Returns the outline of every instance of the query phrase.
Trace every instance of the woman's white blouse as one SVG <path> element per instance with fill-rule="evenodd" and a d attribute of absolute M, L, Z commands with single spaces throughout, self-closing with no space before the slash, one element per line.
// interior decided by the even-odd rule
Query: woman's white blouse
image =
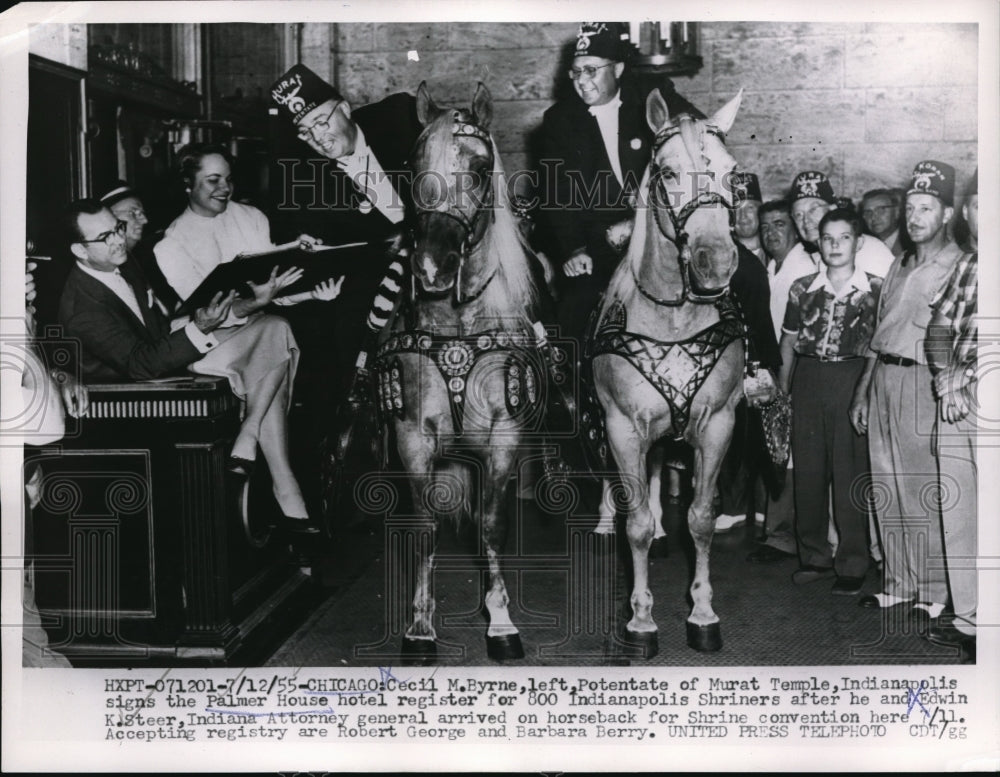
<path fill-rule="evenodd" d="M 266 216 L 256 208 L 230 201 L 226 211 L 214 217 L 200 216 L 188 207 L 167 229 L 163 239 L 154 247 L 157 263 L 166 279 L 182 300 L 187 299 L 218 264 L 231 261 L 239 254 L 256 253 L 272 249 L 269 223 Z"/>

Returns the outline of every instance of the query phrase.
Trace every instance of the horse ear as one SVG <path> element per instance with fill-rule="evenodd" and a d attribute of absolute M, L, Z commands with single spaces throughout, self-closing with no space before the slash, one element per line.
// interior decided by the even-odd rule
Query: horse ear
<path fill-rule="evenodd" d="M 427 126 L 437 116 L 439 109 L 434 102 L 430 95 L 425 81 L 422 81 L 417 89 L 416 102 L 417 117 L 422 126 Z"/>
<path fill-rule="evenodd" d="M 649 94 L 646 101 L 646 116 L 647 122 L 654 133 L 664 126 L 669 119 L 669 112 L 666 104 L 658 88 L 654 88 Z"/>
<path fill-rule="evenodd" d="M 738 94 L 725 105 L 716 112 L 708 121 L 708 123 L 718 127 L 724 134 L 728 132 L 733 124 L 740 106 L 743 94 L 743 89 L 741 88 Z"/>
<path fill-rule="evenodd" d="M 472 113 L 475 123 L 484 129 L 488 129 L 492 119 L 493 111 L 491 94 L 482 82 L 478 82 L 472 105 Z"/>

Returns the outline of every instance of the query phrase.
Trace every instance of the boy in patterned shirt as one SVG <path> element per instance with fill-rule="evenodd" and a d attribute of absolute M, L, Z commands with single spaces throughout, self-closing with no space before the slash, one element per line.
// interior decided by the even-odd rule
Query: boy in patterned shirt
<path fill-rule="evenodd" d="M 849 409 L 853 391 L 864 370 L 882 279 L 855 266 L 855 257 L 865 238 L 855 212 L 836 208 L 825 214 L 819 225 L 820 247 L 823 264 L 818 272 L 800 278 L 791 285 L 782 331 L 780 385 L 791 394 L 793 410 L 792 446 L 797 534 L 801 567 L 792 576 L 798 585 L 837 576 L 831 592 L 838 595 L 854 595 L 861 591 L 868 564 L 867 516 L 862 502 L 852 496 L 869 473 L 867 441 L 851 427 Z M 834 519 L 840 540 L 833 558 L 828 537 L 828 492 L 832 483 Z"/>

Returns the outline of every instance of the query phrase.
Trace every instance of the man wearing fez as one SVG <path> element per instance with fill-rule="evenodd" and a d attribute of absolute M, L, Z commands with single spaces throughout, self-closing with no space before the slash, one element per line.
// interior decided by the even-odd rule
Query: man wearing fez
<path fill-rule="evenodd" d="M 409 191 L 408 157 L 422 129 L 417 117 L 415 97 L 400 92 L 375 103 L 354 110 L 340 92 L 307 67 L 297 63 L 271 86 L 271 96 L 277 111 L 292 122 L 299 140 L 320 156 L 334 161 L 333 169 L 324 172 L 319 193 L 327 193 L 316 211 L 309 208 L 316 191 L 298 188 L 294 179 L 290 183 L 294 194 L 305 194 L 305 206 L 290 215 L 293 220 L 309 219 L 309 226 L 330 245 L 368 241 L 368 262 L 346 269 L 345 283 L 336 321 L 339 365 L 343 375 L 349 375 L 349 392 L 346 410 L 352 417 L 369 404 L 367 363 L 378 332 L 384 327 L 401 293 L 404 267 L 398 256 L 391 256 L 388 242 L 401 233 Z M 353 419 L 344 419 L 338 426 L 341 434 Z"/>
<path fill-rule="evenodd" d="M 645 119 L 645 104 L 631 83 L 623 78 L 630 49 L 626 24 L 612 22 L 586 22 L 580 26 L 569 73 L 574 92 L 547 109 L 543 118 L 543 189 L 542 214 L 546 221 L 551 259 L 561 271 L 559 321 L 563 335 L 582 338 L 589 317 L 620 258 L 605 236 L 611 226 L 634 217 L 633 201 L 651 152 L 652 134 Z M 700 112 L 671 90 L 664 96 L 671 114 L 685 112 L 702 117 Z"/>
<path fill-rule="evenodd" d="M 927 485 L 936 481 L 937 463 L 931 445 L 933 425 L 937 412 L 924 340 L 932 314 L 931 303 L 963 253 L 949 236 L 947 226 L 953 217 L 954 169 L 945 163 L 929 160 L 916 165 L 906 199 L 906 227 L 916 249 L 894 261 L 884 283 L 869 357 L 850 407 L 851 420 L 859 434 L 868 433 L 873 484 L 881 502 L 876 508 L 884 553 L 883 591 L 860 599 L 861 606 L 887 608 L 899 605 L 912 606 L 916 615 L 937 620 L 948 597 L 939 514 L 924 496 Z"/>
<path fill-rule="evenodd" d="M 796 175 L 790 195 L 792 216 L 801 239 L 802 243 L 793 249 L 793 254 L 806 254 L 813 266 L 813 272 L 818 271 L 821 263 L 819 252 L 819 223 L 823 216 L 837 206 L 838 200 L 826 175 L 818 171 L 806 171 Z M 881 278 L 885 276 L 893 260 L 892 252 L 880 241 L 868 240 L 859 248 L 856 258 L 856 266 L 862 271 Z M 798 263 L 801 257 L 789 255 L 793 262 Z"/>
<path fill-rule="evenodd" d="M 757 212 L 760 206 L 760 190 L 757 178 L 753 173 L 737 172 L 732 175 L 729 182 L 736 207 L 734 229 L 738 251 L 738 266 L 730 282 L 730 289 L 747 327 L 749 359 L 748 374 L 755 373 L 757 369 L 769 371 L 772 385 L 776 385 L 775 377 L 781 364 L 780 352 L 770 313 L 771 304 L 768 274 L 760 257 L 748 246 L 754 241 L 741 237 L 749 234 L 751 224 L 755 235 L 757 231 Z M 742 398 L 736 408 L 732 441 L 722 462 L 718 483 L 721 513 L 716 518 L 715 533 L 724 533 L 752 519 L 759 524 L 764 524 L 767 498 L 761 463 L 769 458 L 759 421 L 751 417 L 748 407 L 771 398 L 768 394 L 754 398 L 753 404 Z"/>
<path fill-rule="evenodd" d="M 764 265 L 767 258 L 761 244 L 758 215 L 762 202 L 761 191 L 757 175 L 749 172 L 736 172 L 731 177 L 731 186 L 735 208 L 734 233 L 738 241 Z"/>
<path fill-rule="evenodd" d="M 975 413 L 978 370 L 977 343 L 978 253 L 974 250 L 958 259 L 948 280 L 931 301 L 932 316 L 927 334 L 926 349 L 929 366 L 934 376 L 933 389 L 938 405 L 936 444 L 941 486 L 954 496 L 942 504 L 942 525 L 948 580 L 954 614 L 951 620 L 942 619 L 930 628 L 927 638 L 936 644 L 959 645 L 975 658 L 977 592 L 976 569 L 978 517 L 978 480 Z M 978 236 L 978 171 L 968 185 L 962 210 L 974 246 Z"/>

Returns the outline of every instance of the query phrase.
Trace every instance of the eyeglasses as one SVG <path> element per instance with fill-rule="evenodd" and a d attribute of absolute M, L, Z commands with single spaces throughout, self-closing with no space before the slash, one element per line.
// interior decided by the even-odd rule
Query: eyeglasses
<path fill-rule="evenodd" d="M 885 205 L 883 206 L 875 206 L 862 210 L 862 216 L 866 218 L 876 215 L 881 215 L 896 208 L 892 205 Z"/>
<path fill-rule="evenodd" d="M 95 239 L 89 240 L 79 240 L 75 242 L 83 244 L 102 243 L 110 246 L 112 237 L 124 238 L 128 226 L 126 222 L 118 220 L 115 228 L 99 235 Z"/>
<path fill-rule="evenodd" d="M 323 132 L 330 128 L 330 120 L 332 116 L 337 110 L 341 104 L 339 101 L 330 112 L 326 116 L 315 121 L 310 127 L 299 129 L 297 135 L 300 140 L 307 141 L 314 137 L 314 132 L 318 131 Z"/>
<path fill-rule="evenodd" d="M 581 68 L 571 68 L 568 72 L 569 78 L 574 81 L 579 80 L 582 76 L 586 76 L 589 79 L 593 79 L 596 75 L 598 70 L 614 65 L 617 63 L 612 62 L 599 66 L 585 66 Z"/>

